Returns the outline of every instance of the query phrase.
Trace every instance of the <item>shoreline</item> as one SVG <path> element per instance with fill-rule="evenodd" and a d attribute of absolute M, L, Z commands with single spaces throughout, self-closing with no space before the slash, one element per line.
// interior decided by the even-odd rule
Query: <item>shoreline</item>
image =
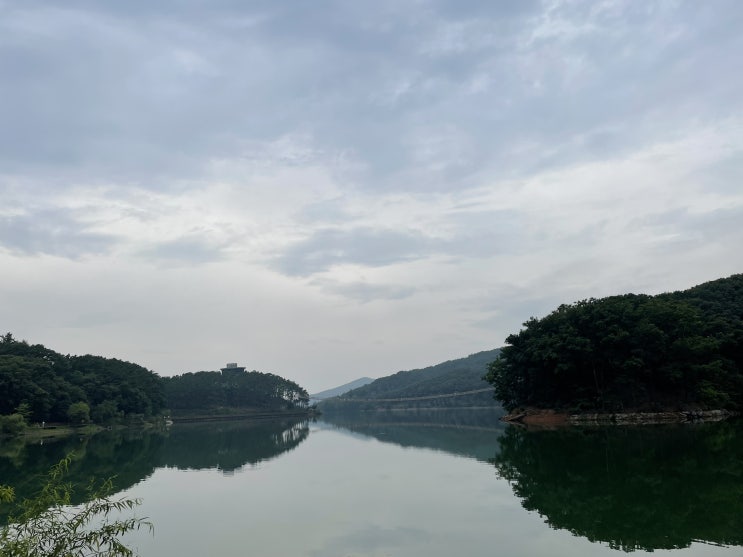
<path fill-rule="evenodd" d="M 135 429 L 152 429 L 160 426 L 160 423 L 150 422 L 145 422 L 144 424 L 132 425 L 125 425 L 121 424 L 106 426 L 95 424 L 88 424 L 81 426 L 75 426 L 68 424 L 57 424 L 48 426 L 43 428 L 36 426 L 28 426 L 26 430 L 18 435 L 8 436 L 0 436 L 0 442 L 4 441 L 23 440 L 27 442 L 31 442 L 56 439 L 60 439 L 76 435 L 83 437 L 95 435 L 104 431 Z"/>
<path fill-rule="evenodd" d="M 0 443 L 18 439 L 29 441 L 37 441 L 67 437 L 73 435 L 90 436 L 105 431 L 131 429 L 149 429 L 167 426 L 176 423 L 201 423 L 246 420 L 270 420 L 282 418 L 311 418 L 321 415 L 319 411 L 312 409 L 308 410 L 270 410 L 255 412 L 247 412 L 228 414 L 210 414 L 171 416 L 152 421 L 147 421 L 137 424 L 118 424 L 107 426 L 96 424 L 88 424 L 80 426 L 62 423 L 48 424 L 43 428 L 36 424 L 28 426 L 24 431 L 16 435 L 0 435 Z"/>
<path fill-rule="evenodd" d="M 518 425 L 556 427 L 578 425 L 644 425 L 722 421 L 739 415 L 738 413 L 722 409 L 701 411 L 702 410 L 685 411 L 592 413 L 574 414 L 548 409 L 528 408 L 513 411 L 501 418 L 504 422 Z"/>
<path fill-rule="evenodd" d="M 74 435 L 83 436 L 92 436 L 104 431 L 134 429 L 140 429 L 144 430 L 168 426 L 175 423 L 202 423 L 226 421 L 251 420 L 265 420 L 285 418 L 314 418 L 322 413 L 315 410 L 294 410 L 290 411 L 269 411 L 228 414 L 193 415 L 170 416 L 161 420 L 151 421 L 131 425 L 121 424 L 106 426 L 95 424 L 87 424 L 82 426 L 60 423 L 50 424 L 43 428 L 37 425 L 30 425 L 22 432 L 16 435 L 0 435 L 0 443 L 16 440 L 21 440 L 25 442 L 32 442 L 66 438 Z"/>
<path fill-rule="evenodd" d="M 311 418 L 320 414 L 320 411 L 304 410 L 276 411 L 265 411 L 228 414 L 186 415 L 172 415 L 168 418 L 175 424 L 184 423 L 197 423 L 227 421 L 250 420 L 260 420 L 286 418 Z"/>

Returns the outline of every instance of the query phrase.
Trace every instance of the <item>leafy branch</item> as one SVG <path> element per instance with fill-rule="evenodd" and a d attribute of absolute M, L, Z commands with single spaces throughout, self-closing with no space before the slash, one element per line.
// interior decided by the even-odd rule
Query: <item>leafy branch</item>
<path fill-rule="evenodd" d="M 146 528 L 152 533 L 155 527 L 145 518 L 120 518 L 122 513 L 132 511 L 141 503 L 140 499 L 112 498 L 113 484 L 111 478 L 100 483 L 91 482 L 87 489 L 88 502 L 79 507 L 70 507 L 73 484 L 64 481 L 71 461 L 70 454 L 49 470 L 46 484 L 35 497 L 21 501 L 17 515 L 11 516 L 8 524 L 0 532 L 0 557 L 131 557 L 136 554 L 121 542 L 121 537 L 126 533 Z M 9 502 L 14 501 L 14 489 L 8 486 L 0 486 L 0 501 Z"/>

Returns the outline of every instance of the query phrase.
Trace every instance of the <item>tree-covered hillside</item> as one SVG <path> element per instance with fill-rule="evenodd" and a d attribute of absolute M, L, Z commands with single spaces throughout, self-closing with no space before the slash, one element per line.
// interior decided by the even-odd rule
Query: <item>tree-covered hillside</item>
<path fill-rule="evenodd" d="M 353 389 L 364 386 L 374 381 L 374 378 L 363 377 L 348 383 L 316 393 L 310 394 L 310 398 L 316 400 L 321 400 L 342 395 Z"/>
<path fill-rule="evenodd" d="M 375 400 L 386 401 L 393 399 L 407 399 L 419 397 L 429 397 L 487 389 L 488 385 L 483 379 L 488 364 L 498 356 L 499 350 L 495 349 L 474 354 L 464 358 L 449 361 L 425 368 L 398 372 L 392 375 L 380 378 L 364 386 L 345 393 L 339 400 L 346 406 L 355 402 L 373 404 Z M 419 406 L 476 405 L 493 405 L 492 392 L 482 392 L 464 397 L 440 398 L 420 401 Z M 321 409 L 326 410 L 340 406 L 337 399 L 328 399 L 321 403 Z"/>
<path fill-rule="evenodd" d="M 743 409 L 743 275 L 739 274 L 700 285 L 685 291 L 652 296 L 630 294 L 587 300 L 561 306 L 543 319 L 530 318 L 520 332 L 509 336 L 499 358 L 490 365 L 487 378 L 495 387 L 496 395 L 508 410 L 524 406 L 590 411 L 655 410 L 697 408 Z"/>
<path fill-rule="evenodd" d="M 105 425 L 162 414 L 166 409 L 178 414 L 208 414 L 231 413 L 245 409 L 278 410 L 307 407 L 308 397 L 306 390 L 291 381 L 270 373 L 236 371 L 187 373 L 178 376 L 164 378 L 134 363 L 91 355 L 78 356 L 62 355 L 39 344 L 33 345 L 16 339 L 9 333 L 0 337 L 0 434 L 19 434 L 28 422 L 60 422 L 81 424 L 91 422 Z"/>
<path fill-rule="evenodd" d="M 288 409 L 306 406 L 309 398 L 306 390 L 293 382 L 271 373 L 251 372 L 240 371 L 223 373 L 216 371 L 201 371 L 162 378 L 168 407 L 174 414 L 209 414 L 234 411 L 247 408 L 262 409 Z"/>
<path fill-rule="evenodd" d="M 34 345 L 14 339 L 9 332 L 0 338 L 0 415 L 8 415 L 20 412 L 25 419 L 36 422 L 47 421 L 86 421 L 91 418 L 101 424 L 132 415 L 148 416 L 160 413 L 164 408 L 165 401 L 160 378 L 154 373 L 136 364 L 114 359 L 88 355 L 82 356 L 62 355 L 39 344 Z"/>

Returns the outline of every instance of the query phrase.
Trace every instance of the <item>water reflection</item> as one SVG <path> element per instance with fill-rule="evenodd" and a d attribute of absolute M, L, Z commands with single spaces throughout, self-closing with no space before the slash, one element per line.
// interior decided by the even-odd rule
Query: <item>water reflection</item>
<path fill-rule="evenodd" d="M 323 421 L 335 427 L 374 438 L 385 443 L 391 443 L 406 447 L 427 448 L 485 461 L 491 459 L 498 449 L 496 440 L 503 432 L 506 426 L 498 420 L 503 413 L 500 409 L 488 409 L 467 408 L 469 409 L 450 410 L 422 409 L 372 412 L 336 413 L 323 415 Z"/>
<path fill-rule="evenodd" d="M 125 430 L 103 432 L 91 437 L 75 437 L 32 443 L 26 443 L 21 439 L 5 441 L 0 446 L 0 482 L 14 487 L 17 501 L 36 494 L 44 483 L 50 468 L 71 452 L 72 457 L 67 478 L 76 487 L 71 502 L 76 505 L 84 502 L 85 488 L 93 478 L 100 480 L 113 477 L 116 490 L 126 489 L 152 474 L 158 455 L 162 449 L 164 438 L 163 433 Z M 0 522 L 5 522 L 12 507 L 0 504 Z"/>
<path fill-rule="evenodd" d="M 229 475 L 244 466 L 271 459 L 294 448 L 308 437 L 309 429 L 307 421 L 280 420 L 260 422 L 243 421 L 176 425 L 166 431 L 136 431 L 130 430 L 108 431 L 89 437 L 73 437 L 26 444 L 23 439 L 3 440 L 0 446 L 0 483 L 13 486 L 18 501 L 38 493 L 50 468 L 68 454 L 74 454 L 69 469 L 68 479 L 75 487 L 72 504 L 84 503 L 85 488 L 93 478 L 100 480 L 113 477 L 115 490 L 125 490 L 148 477 L 159 467 L 172 467 L 180 469 L 217 469 Z M 12 509 L 10 505 L 0 503 L 0 523 L 4 523 Z"/>
<path fill-rule="evenodd" d="M 285 452 L 292 450 L 307 438 L 309 434 L 308 421 L 283 421 L 229 421 L 213 423 L 199 423 L 178 425 L 171 430 L 165 442 L 158 464 L 179 469 L 196 469 L 215 468 L 227 473 L 232 473 L 247 464 L 254 465 L 273 458 Z"/>
<path fill-rule="evenodd" d="M 492 460 L 500 476 L 508 480 L 525 509 L 537 511 L 554 529 L 564 529 L 593 541 L 600 541 L 623 551 L 686 548 L 694 541 L 718 545 L 743 545 L 743 435 L 740 431 L 741 423 L 724 422 L 698 425 L 627 428 L 562 429 L 554 431 L 529 431 L 511 426 L 499 440 L 500 451 Z"/>

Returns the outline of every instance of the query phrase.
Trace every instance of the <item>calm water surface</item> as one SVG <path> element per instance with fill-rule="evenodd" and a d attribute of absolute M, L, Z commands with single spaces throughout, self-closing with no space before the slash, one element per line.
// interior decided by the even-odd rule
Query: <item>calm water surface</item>
<path fill-rule="evenodd" d="M 469 410 L 454 412 L 399 412 L 361 416 L 325 417 L 322 421 L 175 425 L 166 434 L 108 434 L 41 445 L 0 444 L 0 482 L 14 485 L 21 496 L 35 489 L 37 475 L 72 448 L 77 456 L 71 471 L 73 481 L 115 474 L 123 495 L 144 499 L 137 512 L 155 523 L 155 537 L 143 532 L 127 539 L 144 557 L 197 556 L 411 556 L 549 556 L 616 555 L 622 553 L 686 556 L 743 555 L 743 423 L 729 423 L 655 427 L 528 431 L 499 423 L 491 411 Z"/>

